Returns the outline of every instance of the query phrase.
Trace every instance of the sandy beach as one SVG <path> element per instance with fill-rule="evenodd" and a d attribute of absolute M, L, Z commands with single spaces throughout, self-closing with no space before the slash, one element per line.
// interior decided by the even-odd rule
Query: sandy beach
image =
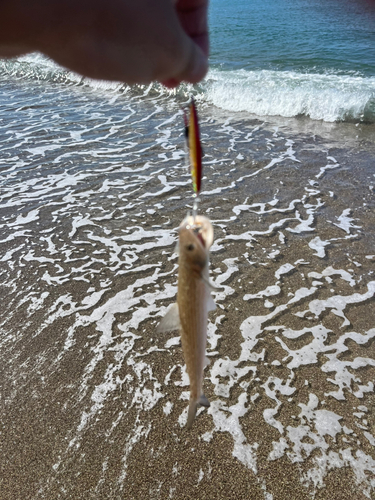
<path fill-rule="evenodd" d="M 9 120 L 2 123 L 0 269 L 1 276 L 0 423 L 0 500 L 110 499 L 121 500 L 167 499 L 248 500 L 362 500 L 375 498 L 375 396 L 375 310 L 374 125 L 330 124 L 304 119 L 261 119 L 201 106 L 205 174 L 200 212 L 211 218 L 215 233 L 210 270 L 211 280 L 220 290 L 212 293 L 218 308 L 210 314 L 204 389 L 212 406 L 200 410 L 191 432 L 185 429 L 189 388 L 177 332 L 156 334 L 155 328 L 176 295 L 177 257 L 174 253 L 178 226 L 192 203 L 190 178 L 185 165 L 181 110 L 163 97 L 91 96 L 89 101 L 76 89 L 74 109 L 67 97 L 55 98 L 53 85 L 42 87 L 48 110 L 28 105 L 28 92 L 19 98 L 18 111 L 8 108 Z"/>

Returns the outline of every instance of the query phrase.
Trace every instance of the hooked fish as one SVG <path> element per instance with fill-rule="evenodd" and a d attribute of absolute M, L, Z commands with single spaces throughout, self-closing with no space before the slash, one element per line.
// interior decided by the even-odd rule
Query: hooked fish
<path fill-rule="evenodd" d="M 187 427 L 191 428 L 199 405 L 208 407 L 209 403 L 202 390 L 204 368 L 206 364 L 206 347 L 208 312 L 216 308 L 210 292 L 209 275 L 208 267 L 209 263 L 209 249 L 213 242 L 213 229 L 211 223 L 206 217 L 198 215 L 194 218 L 189 215 L 181 224 L 179 228 L 179 241 L 178 245 L 179 259 L 178 282 L 177 302 L 169 310 L 157 328 L 161 332 L 179 329 L 180 333 L 184 358 L 190 382 L 190 398 L 187 423 Z"/>

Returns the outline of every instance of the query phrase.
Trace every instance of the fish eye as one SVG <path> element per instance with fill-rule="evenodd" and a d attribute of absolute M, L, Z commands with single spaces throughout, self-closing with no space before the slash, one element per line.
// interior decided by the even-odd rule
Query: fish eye
<path fill-rule="evenodd" d="M 194 244 L 191 244 L 187 245 L 186 249 L 189 251 L 193 251 L 195 249 L 195 245 Z"/>

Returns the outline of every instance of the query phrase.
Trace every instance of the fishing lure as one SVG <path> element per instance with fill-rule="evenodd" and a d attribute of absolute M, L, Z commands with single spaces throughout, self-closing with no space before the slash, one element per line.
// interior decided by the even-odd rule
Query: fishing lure
<path fill-rule="evenodd" d="M 187 110 L 184 110 L 185 135 L 188 146 L 190 161 L 190 169 L 195 196 L 199 195 L 201 189 L 202 171 L 202 149 L 200 139 L 200 135 L 198 117 L 194 99 L 192 98 Z"/>

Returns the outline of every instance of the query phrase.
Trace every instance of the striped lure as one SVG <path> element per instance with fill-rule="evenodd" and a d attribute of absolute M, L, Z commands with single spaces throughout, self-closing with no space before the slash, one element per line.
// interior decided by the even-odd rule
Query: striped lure
<path fill-rule="evenodd" d="M 199 195 L 201 189 L 202 169 L 202 152 L 198 119 L 195 103 L 192 97 L 188 107 L 188 111 L 184 110 L 185 129 L 185 133 L 188 145 L 190 160 L 190 168 L 193 185 L 193 189 L 196 195 Z"/>

